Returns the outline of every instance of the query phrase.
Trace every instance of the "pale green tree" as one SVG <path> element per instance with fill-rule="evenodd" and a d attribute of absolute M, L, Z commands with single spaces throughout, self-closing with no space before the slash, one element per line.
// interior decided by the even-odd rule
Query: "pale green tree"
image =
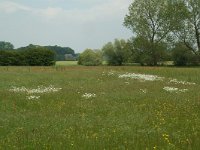
<path fill-rule="evenodd" d="M 81 53 L 78 59 L 78 63 L 79 65 L 92 66 L 96 66 L 101 65 L 103 60 L 102 56 L 102 52 L 99 50 L 86 49 L 83 53 Z"/>
<path fill-rule="evenodd" d="M 175 3 L 169 0 L 136 0 L 130 5 L 129 9 L 129 13 L 125 16 L 124 21 L 124 25 L 128 28 L 133 32 L 133 36 L 141 40 L 135 40 L 135 42 L 138 41 L 137 48 L 139 48 L 143 49 L 143 51 L 147 52 L 148 60 L 148 64 L 151 65 L 157 65 L 157 64 L 161 59 L 159 58 L 162 58 L 162 54 L 157 46 L 161 43 L 166 42 L 169 38 L 171 35 L 172 30 L 174 30 L 176 26 L 174 25 L 175 21 L 175 18 L 172 12 L 173 12 L 174 7 L 171 6 Z M 143 43 L 142 44 L 141 39 L 143 39 Z"/>
<path fill-rule="evenodd" d="M 128 62 L 130 55 L 131 52 L 128 46 L 128 44 L 124 39 L 118 40 L 120 39 L 115 39 L 114 43 L 110 42 L 103 46 L 102 50 L 103 52 L 104 57 L 106 60 L 109 66 L 110 65 L 122 65 L 124 63 Z"/>
<path fill-rule="evenodd" d="M 178 16 L 182 16 L 182 20 L 179 22 L 179 26 L 178 30 L 175 31 L 175 35 L 177 36 L 179 41 L 184 43 L 187 47 L 189 49 L 197 56 L 199 57 L 199 61 L 200 59 L 200 0 L 182 0 L 183 4 L 184 2 L 185 8 L 184 10 L 185 12 L 184 16 L 183 13 L 175 15 Z"/>

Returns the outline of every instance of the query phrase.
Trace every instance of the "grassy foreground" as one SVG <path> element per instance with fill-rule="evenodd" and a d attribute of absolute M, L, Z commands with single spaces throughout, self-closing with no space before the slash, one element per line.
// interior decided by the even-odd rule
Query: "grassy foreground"
<path fill-rule="evenodd" d="M 200 149 L 200 69 L 191 68 L 127 67 L 97 67 L 69 66 L 67 67 L 0 67 L 0 149 L 83 149 L 87 150 L 100 149 L 150 149 L 181 149 Z M 127 73 L 125 72 L 158 75 L 164 79 L 156 81 L 144 81 L 133 79 L 119 78 L 119 74 Z M 11 91 L 13 86 L 19 88 L 24 87 L 28 89 L 37 89 L 38 86 L 49 87 L 50 85 L 56 88 L 62 88 L 57 91 L 51 92 L 38 93 L 34 94 L 21 91 Z M 182 89 L 188 89 L 184 92 L 169 92 L 162 89 L 167 86 Z M 181 84 L 169 82 L 171 78 L 197 84 Z M 82 96 L 87 93 L 91 93 L 96 95 L 89 98 Z M 37 99 L 27 99 L 32 95 L 40 97 Z"/>

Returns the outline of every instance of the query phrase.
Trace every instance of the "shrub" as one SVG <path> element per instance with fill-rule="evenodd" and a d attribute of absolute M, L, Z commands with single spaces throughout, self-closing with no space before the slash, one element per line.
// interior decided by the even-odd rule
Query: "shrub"
<path fill-rule="evenodd" d="M 159 64 L 157 63 L 164 61 L 166 56 L 166 50 L 167 48 L 166 43 L 162 42 L 158 43 L 153 43 L 149 41 L 149 40 L 142 37 L 137 37 L 132 39 L 133 47 L 134 47 L 133 49 L 135 56 L 135 61 L 136 63 L 140 63 L 141 65 L 145 65 L 154 66 Z"/>
<path fill-rule="evenodd" d="M 178 43 L 172 51 L 172 58 L 173 56 L 174 65 L 179 66 L 194 65 L 198 64 L 198 57 L 189 50 L 184 44 L 180 43 Z"/>
<path fill-rule="evenodd" d="M 90 49 L 86 49 L 83 53 L 81 53 L 79 57 L 78 62 L 79 65 L 92 66 L 97 66 L 102 64 L 102 53 L 98 50 L 95 51 Z"/>
<path fill-rule="evenodd" d="M 39 48 L 31 48 L 23 51 L 25 57 L 25 61 L 27 65 L 34 66 L 50 66 L 55 64 L 55 53 L 52 51 L 42 47 L 37 47 Z"/>
<path fill-rule="evenodd" d="M 106 62 L 107 60 L 108 65 L 113 65 L 118 66 L 119 64 L 119 66 L 123 64 L 124 63 L 128 62 L 129 59 L 131 54 L 131 51 L 128 44 L 125 40 L 121 40 L 115 39 L 114 43 L 110 42 L 103 46 L 105 47 L 102 48 L 103 54 L 104 55 Z"/>
<path fill-rule="evenodd" d="M 20 51 L 7 51 L 9 50 L 4 51 L 0 51 L 0 65 L 3 66 L 47 66 L 54 65 L 55 63 L 54 59 L 55 57 L 55 53 L 47 49 L 40 47 L 37 48 L 33 48 Z"/>

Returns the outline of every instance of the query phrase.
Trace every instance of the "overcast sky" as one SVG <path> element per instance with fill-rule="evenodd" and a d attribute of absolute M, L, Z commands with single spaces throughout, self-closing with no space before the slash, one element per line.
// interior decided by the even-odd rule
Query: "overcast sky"
<path fill-rule="evenodd" d="M 128 11 L 128 7 L 133 0 L 0 0 L 0 41 L 7 41 L 12 43 L 16 47 L 27 46 L 28 44 L 49 45 L 69 46 L 69 47 L 73 48 L 76 52 L 80 52 L 87 48 L 97 49 L 102 47 L 106 42 L 112 41 L 116 38 L 123 38 L 127 39 L 131 37 L 132 33 L 122 25 L 124 16 Z"/>

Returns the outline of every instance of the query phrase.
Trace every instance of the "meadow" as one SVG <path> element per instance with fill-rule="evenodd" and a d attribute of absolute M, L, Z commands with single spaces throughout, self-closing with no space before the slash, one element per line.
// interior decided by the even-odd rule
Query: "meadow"
<path fill-rule="evenodd" d="M 158 149 L 182 150 L 186 149 L 196 150 L 200 149 L 200 68 L 153 67 L 125 66 L 119 67 L 111 67 L 107 66 L 93 67 L 88 67 L 72 65 L 59 65 L 55 67 L 0 67 L 0 149 L 73 149 L 93 150 L 95 149 L 106 150 L 145 149 L 149 150 Z"/>

